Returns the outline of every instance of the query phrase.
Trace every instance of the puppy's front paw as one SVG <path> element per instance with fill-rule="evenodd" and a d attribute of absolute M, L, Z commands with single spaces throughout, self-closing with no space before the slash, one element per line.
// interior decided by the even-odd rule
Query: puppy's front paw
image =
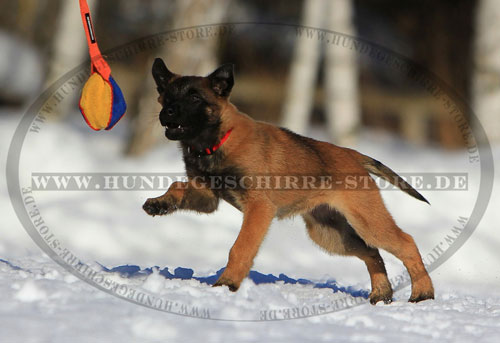
<path fill-rule="evenodd" d="M 224 277 L 220 277 L 219 279 L 212 287 L 228 286 L 229 290 L 233 292 L 235 292 L 238 290 L 239 286 L 239 284 L 237 284 L 233 281 L 229 279 Z"/>
<path fill-rule="evenodd" d="M 173 212 L 177 209 L 177 205 L 174 202 L 168 201 L 163 200 L 159 198 L 150 198 L 144 203 L 143 207 L 144 211 L 148 214 L 152 216 L 159 215 L 165 215 L 169 214 Z"/>

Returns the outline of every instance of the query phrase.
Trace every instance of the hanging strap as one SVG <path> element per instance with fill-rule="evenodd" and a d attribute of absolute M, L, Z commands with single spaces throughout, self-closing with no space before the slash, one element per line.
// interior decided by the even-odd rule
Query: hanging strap
<path fill-rule="evenodd" d="M 97 43 L 94 31 L 91 17 L 89 8 L 86 0 L 79 0 L 81 16 L 87 39 L 87 43 L 89 48 L 89 52 L 91 60 L 91 72 L 95 72 L 95 69 L 105 80 L 109 81 L 111 70 L 108 64 L 102 56 Z"/>

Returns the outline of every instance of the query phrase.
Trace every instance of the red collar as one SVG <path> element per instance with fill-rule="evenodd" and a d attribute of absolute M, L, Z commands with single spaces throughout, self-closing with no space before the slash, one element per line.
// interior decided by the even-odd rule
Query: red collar
<path fill-rule="evenodd" d="M 221 147 L 227 140 L 233 129 L 232 128 L 227 131 L 218 144 L 215 145 L 211 148 L 207 148 L 206 147 L 205 152 L 209 155 L 213 153 Z"/>
<path fill-rule="evenodd" d="M 219 142 L 219 143 L 215 145 L 210 148 L 205 148 L 204 152 L 208 155 L 210 155 L 216 152 L 227 140 L 233 129 L 232 128 L 228 130 Z M 201 156 L 201 153 L 198 153 L 198 156 Z M 189 149 L 188 152 L 189 152 L 193 149 Z"/>

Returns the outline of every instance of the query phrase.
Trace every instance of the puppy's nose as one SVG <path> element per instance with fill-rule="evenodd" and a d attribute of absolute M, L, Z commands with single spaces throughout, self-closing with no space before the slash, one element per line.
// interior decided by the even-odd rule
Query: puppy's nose
<path fill-rule="evenodd" d="M 166 110 L 161 110 L 159 115 L 159 119 L 162 126 L 166 126 L 167 121 L 167 117 L 165 111 Z"/>
<path fill-rule="evenodd" d="M 174 115 L 175 112 L 174 111 L 171 107 L 169 107 L 166 109 L 166 113 L 169 117 L 170 116 Z"/>

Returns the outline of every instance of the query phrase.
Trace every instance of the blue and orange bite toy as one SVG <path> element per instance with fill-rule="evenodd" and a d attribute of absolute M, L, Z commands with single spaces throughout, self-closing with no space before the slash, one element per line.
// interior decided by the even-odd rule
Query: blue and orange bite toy
<path fill-rule="evenodd" d="M 80 111 L 88 125 L 93 129 L 97 131 L 102 129 L 109 130 L 122 118 L 126 110 L 126 104 L 122 93 L 119 87 L 111 75 L 111 70 L 108 64 L 102 56 L 97 44 L 93 28 L 89 9 L 86 0 L 79 0 L 81 15 L 86 34 L 91 62 L 91 75 L 83 87 L 79 103 Z"/>

